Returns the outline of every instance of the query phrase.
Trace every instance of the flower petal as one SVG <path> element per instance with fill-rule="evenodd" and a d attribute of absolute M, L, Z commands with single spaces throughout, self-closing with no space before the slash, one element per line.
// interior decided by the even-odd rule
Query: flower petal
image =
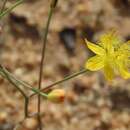
<path fill-rule="evenodd" d="M 109 63 L 107 64 L 105 64 L 104 69 L 104 73 L 107 80 L 112 80 L 113 79 L 115 74 L 114 75 L 114 70 L 113 69 L 110 65 Z"/>
<path fill-rule="evenodd" d="M 121 41 L 120 40 L 116 35 L 116 31 L 114 30 L 113 30 L 109 32 L 108 33 L 101 36 L 100 39 L 100 44 L 104 47 L 102 48 L 109 50 L 107 51 L 112 51 L 113 53 L 114 49 L 114 48 L 118 48 L 119 44 L 120 46 Z"/>
<path fill-rule="evenodd" d="M 100 46 L 90 42 L 85 39 L 85 41 L 89 49 L 91 50 L 96 54 L 100 55 L 104 55 L 105 54 L 105 50 L 101 47 Z"/>
<path fill-rule="evenodd" d="M 126 69 L 125 65 L 121 64 L 119 64 L 119 72 L 124 79 L 126 79 L 130 78 L 130 72 L 129 74 L 127 67 Z"/>
<path fill-rule="evenodd" d="M 85 65 L 85 68 L 91 70 L 92 71 L 96 71 L 104 67 L 104 58 L 100 56 L 97 55 L 89 59 L 88 60 Z"/>
<path fill-rule="evenodd" d="M 121 45 L 120 46 L 117 51 L 121 51 L 122 52 L 120 53 L 125 52 L 129 54 L 130 50 L 130 40 L 126 42 Z"/>

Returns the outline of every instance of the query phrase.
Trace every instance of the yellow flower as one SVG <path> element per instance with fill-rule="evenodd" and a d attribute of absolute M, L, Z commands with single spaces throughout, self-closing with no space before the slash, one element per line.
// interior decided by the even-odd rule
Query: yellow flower
<path fill-rule="evenodd" d="M 92 71 L 96 71 L 103 68 L 105 76 L 108 80 L 112 80 L 116 74 L 121 75 L 121 77 L 126 78 L 124 79 L 130 78 L 130 73 L 128 71 L 130 64 L 130 41 L 126 42 L 127 43 L 122 43 L 121 41 L 116 35 L 114 31 L 112 31 L 108 33 L 101 36 L 98 43 L 99 44 L 95 44 L 90 42 L 86 40 L 85 40 L 89 49 L 93 51 L 96 55 L 89 59 L 88 60 L 85 65 L 85 68 Z"/>

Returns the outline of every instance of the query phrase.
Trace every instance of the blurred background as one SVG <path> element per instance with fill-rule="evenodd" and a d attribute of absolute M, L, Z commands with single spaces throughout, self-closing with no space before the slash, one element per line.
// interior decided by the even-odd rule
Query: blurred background
<path fill-rule="evenodd" d="M 93 42 L 97 41 L 101 34 L 113 28 L 115 28 L 121 38 L 125 41 L 130 40 L 130 0 L 59 0 L 59 2 L 52 19 L 49 31 L 46 53 L 44 71 L 43 69 L 44 76 L 42 80 L 42 86 L 44 87 L 74 72 L 77 72 L 83 68 L 85 62 L 89 56 L 93 55 L 86 47 L 84 43 L 85 38 Z M 42 120 L 45 130 L 130 130 L 130 80 L 124 80 L 118 77 L 111 83 L 108 83 L 101 72 L 95 72 L 93 73 L 86 73 L 76 78 L 56 86 L 56 88 L 64 88 L 67 92 L 67 100 L 62 104 L 54 104 L 48 101 L 42 100 Z M 20 79 L 29 83 L 35 87 L 38 83 L 39 64 L 40 64 L 42 42 L 40 38 L 43 30 L 44 31 L 48 15 L 50 0 L 27 0 L 23 4 L 14 9 L 10 14 L 3 18 L 0 22 L 2 28 L 0 35 L 0 61 L 6 68 Z M 23 119 L 24 115 L 24 102 L 23 98 L 17 90 L 7 81 L 0 77 L 0 130 L 12 130 L 17 123 Z M 38 124 L 36 118 L 31 118 L 25 120 L 19 130 L 36 130 Z M 30 100 L 29 110 L 30 114 L 36 112 L 37 104 L 36 96 Z M 16 0 L 9 0 L 6 7 L 10 7 Z M 31 92 L 25 89 L 27 93 Z M 0 1 L 0 5 L 2 5 L 2 1 Z"/>

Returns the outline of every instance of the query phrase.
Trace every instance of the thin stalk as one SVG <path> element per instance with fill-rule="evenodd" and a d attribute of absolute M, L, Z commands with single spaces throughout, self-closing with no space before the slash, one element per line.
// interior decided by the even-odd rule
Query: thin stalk
<path fill-rule="evenodd" d="M 29 117 L 28 110 L 29 101 L 29 97 L 25 97 L 25 102 L 24 109 L 25 117 L 23 118 L 25 118 Z"/>
<path fill-rule="evenodd" d="M 84 69 L 71 75 L 67 76 L 63 79 L 55 82 L 51 84 L 40 90 L 40 92 L 45 92 L 56 85 L 57 85 L 71 79 L 80 75 L 87 72 L 89 70 Z M 35 93 L 31 95 L 29 96 L 31 97 L 35 95 L 37 94 Z"/>
<path fill-rule="evenodd" d="M 24 92 L 19 86 L 19 84 L 16 84 L 11 78 L 5 71 L 1 70 L 2 71 L 4 75 L 1 75 L 7 78 L 6 79 L 19 91 L 24 98 L 25 102 L 24 109 L 24 115 L 25 117 L 23 118 L 27 118 L 28 116 L 28 99 L 29 101 L 28 97 Z"/>
<path fill-rule="evenodd" d="M 64 78 L 49 85 L 40 90 L 31 86 L 31 85 L 23 81 L 18 79 L 11 73 L 7 70 L 5 70 L 7 69 L 1 66 L 0 67 L 0 71 L 1 69 L 0 74 L 1 76 L 2 74 L 2 77 L 6 78 L 4 74 L 2 73 L 4 70 L 4 73 L 8 74 L 10 78 L 11 78 L 17 82 L 17 84 L 24 86 L 24 87 L 29 89 L 33 91 L 34 93 L 31 95 L 29 96 L 31 97 L 37 94 L 39 94 L 44 97 L 47 97 L 46 93 L 44 93 L 44 92 L 53 87 L 56 85 L 60 84 L 66 81 L 78 76 L 87 72 L 89 70 L 83 69 L 78 72 L 76 72 L 68 76 L 67 76 Z"/>
<path fill-rule="evenodd" d="M 41 90 L 42 91 L 46 91 L 53 87 L 54 86 L 66 81 L 78 76 L 82 74 L 88 72 L 86 71 L 88 70 L 84 69 L 78 72 L 68 76 L 61 80 L 55 82 L 50 85 L 49 85 Z"/>
<path fill-rule="evenodd" d="M 15 82 L 14 81 L 10 76 L 10 75 L 7 74 L 4 70 L 5 69 L 0 68 L 1 72 L 0 70 L 0 75 L 7 79 L 17 90 L 21 93 L 24 98 L 25 103 L 24 108 L 24 118 L 28 117 L 28 108 L 29 98 L 19 86 L 20 85 Z M 2 72 L 3 72 L 3 73 L 2 74 Z"/>
<path fill-rule="evenodd" d="M 18 83 L 25 87 L 25 88 L 32 89 L 34 88 L 29 84 L 24 81 L 20 80 L 14 76 L 14 75 L 4 68 L 2 69 L 13 79 Z"/>
<path fill-rule="evenodd" d="M 49 27 L 51 20 L 54 9 L 55 8 L 50 8 L 48 16 L 47 25 L 46 23 L 45 33 L 43 39 L 42 53 L 40 67 L 39 76 L 38 87 L 39 91 L 41 89 L 43 73 L 42 74 L 43 67 L 45 56 L 46 45 L 47 41 L 47 37 L 49 29 Z M 41 107 L 41 102 L 40 95 L 38 95 L 38 109 L 37 107 L 38 115 L 39 129 L 40 130 L 42 130 L 42 123 L 40 115 L 41 110 L 40 105 Z"/>
<path fill-rule="evenodd" d="M 25 97 L 26 97 L 26 95 L 23 91 L 18 85 L 19 84 L 14 83 L 14 82 L 10 77 L 4 70 L 0 68 L 0 71 L 4 73 L 2 75 L 0 72 L 0 74 L 6 78 L 12 85 L 16 87 L 17 91 L 18 89 L 20 93 Z"/>
<path fill-rule="evenodd" d="M 40 66 L 39 76 L 38 89 L 40 90 L 41 89 L 43 73 L 42 73 L 45 56 L 46 46 L 47 41 L 47 37 L 49 29 L 49 27 L 53 13 L 56 6 L 58 2 L 58 0 L 52 0 L 50 6 L 49 15 L 48 13 L 48 18 L 45 30 L 45 33 L 43 39 L 42 53 Z M 37 109 L 38 113 L 38 118 L 39 126 L 39 130 L 42 130 L 42 123 L 40 115 L 41 110 L 40 105 L 41 107 L 41 102 L 40 95 L 38 95 L 38 111 Z"/>
<path fill-rule="evenodd" d="M 27 88 L 33 91 L 34 93 L 37 93 L 38 95 L 40 95 L 44 97 L 47 98 L 47 95 L 39 90 L 39 89 L 36 88 L 33 88 L 32 86 L 25 82 L 16 78 L 13 74 L 11 74 L 8 70 L 6 70 L 6 68 L 4 68 L 4 67 L 0 66 L 0 70 L 2 70 L 0 72 L 2 71 L 3 73 L 0 73 L 0 75 L 4 76 L 4 75 L 2 75 L 4 73 L 5 74 L 8 75 L 9 78 L 12 80 L 13 79 L 15 81 L 15 84 L 24 86 L 25 88 Z M 6 78 L 6 77 L 5 78 Z"/>
<path fill-rule="evenodd" d="M 4 11 L 6 4 L 8 0 L 4 0 L 3 4 L 1 8 L 0 13 L 2 13 Z"/>
<path fill-rule="evenodd" d="M 16 7 L 24 2 L 24 0 L 20 0 L 18 1 L 13 5 L 11 5 L 13 6 L 9 8 L 4 11 L 0 14 L 0 19 L 4 16 L 11 11 Z"/>
<path fill-rule="evenodd" d="M 43 97 L 47 98 L 47 94 L 40 92 L 38 89 L 30 87 L 30 86 L 27 87 L 27 83 L 26 85 L 25 83 L 20 81 L 20 80 L 17 79 L 7 71 L 4 67 L 0 66 L 0 75 L 8 80 L 12 85 L 16 87 L 17 90 L 21 93 L 24 98 L 25 102 L 24 109 L 24 116 L 25 114 L 24 118 L 30 117 L 28 113 L 28 110 L 29 98 L 19 86 L 19 85 L 23 85 L 25 87 L 29 88 L 30 89 L 34 92 L 42 96 Z"/>

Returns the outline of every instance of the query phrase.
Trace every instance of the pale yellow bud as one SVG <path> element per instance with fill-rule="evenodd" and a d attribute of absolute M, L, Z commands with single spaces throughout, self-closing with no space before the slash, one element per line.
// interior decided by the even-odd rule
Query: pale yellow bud
<path fill-rule="evenodd" d="M 49 100 L 55 103 L 60 103 L 64 101 L 65 97 L 65 91 L 62 89 L 55 89 L 53 90 L 49 93 L 47 97 L 48 99 Z"/>

